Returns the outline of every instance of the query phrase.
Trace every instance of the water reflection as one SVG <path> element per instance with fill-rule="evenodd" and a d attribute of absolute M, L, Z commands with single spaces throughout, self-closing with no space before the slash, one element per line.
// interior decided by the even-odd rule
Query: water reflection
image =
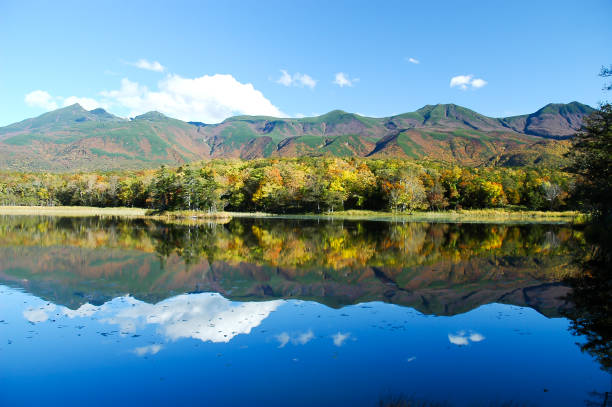
<path fill-rule="evenodd" d="M 382 394 L 414 394 L 423 400 L 448 401 L 453 405 L 509 401 L 537 405 L 581 405 L 592 391 L 604 394 L 610 379 L 595 363 L 591 354 L 605 370 L 610 370 L 610 252 L 601 237 L 594 240 L 592 232 L 561 225 L 480 225 L 355 222 L 321 222 L 297 220 L 235 219 L 225 225 L 192 225 L 130 220 L 9 217 L 0 220 L 0 337 L 0 405 L 78 405 L 95 394 L 95 405 L 121 404 L 178 405 L 210 404 L 215 405 L 374 405 Z M 92 373 L 115 392 L 102 391 L 82 380 L 83 369 Z M 79 383 L 69 392 L 56 392 L 60 385 Z"/>
<path fill-rule="evenodd" d="M 471 343 L 476 343 L 485 340 L 485 337 L 481 334 L 477 332 L 472 332 L 460 331 L 455 334 L 448 334 L 449 342 L 455 345 L 461 346 L 465 346 Z"/>
<path fill-rule="evenodd" d="M 12 217 L 0 221 L 0 281 L 29 291 L 74 309 L 87 302 L 98 305 L 128 293 L 140 300 L 153 303 L 183 292 L 218 292 L 233 300 L 268 300 L 282 298 L 310 299 L 335 307 L 367 301 L 381 301 L 412 306 L 427 314 L 448 315 L 464 312 L 486 303 L 499 302 L 530 306 L 549 316 L 557 315 L 568 305 L 560 298 L 569 291 L 560 281 L 578 269 L 572 263 L 572 251 L 585 239 L 581 231 L 558 225 L 478 225 L 366 222 L 324 222 L 288 220 L 235 219 L 225 225 L 171 225 L 158 222 L 103 219 L 31 218 Z"/>
<path fill-rule="evenodd" d="M 580 268 L 580 273 L 569 277 L 564 281 L 572 288 L 566 299 L 572 306 L 566 309 L 563 314 L 571 320 L 571 330 L 577 336 L 587 339 L 579 344 L 582 351 L 586 352 L 594 356 L 605 371 L 612 372 L 612 234 L 609 229 L 598 225 L 593 225 L 586 229 L 586 242 L 576 250 L 576 261 Z"/>
<path fill-rule="evenodd" d="M 175 341 L 182 338 L 194 338 L 206 342 L 228 342 L 238 334 L 247 334 L 279 306 L 281 301 L 254 302 L 248 303 L 234 303 L 215 293 L 203 293 L 176 296 L 155 304 L 149 304 L 129 296 L 119 297 L 100 306 L 85 304 L 74 310 L 49 303 L 36 308 L 27 308 L 22 314 L 30 323 L 42 323 L 56 316 L 65 316 L 71 319 L 76 318 L 93 317 L 102 323 L 117 326 L 121 335 L 133 335 L 150 326 L 156 327 L 156 331 L 166 340 Z M 298 339 L 306 343 L 306 339 Z"/>
<path fill-rule="evenodd" d="M 304 345 L 314 338 L 314 333 L 310 328 L 308 331 L 301 333 L 297 333 L 292 336 L 288 332 L 283 332 L 277 335 L 276 338 L 279 343 L 278 349 L 283 348 L 290 342 L 294 345 Z"/>
<path fill-rule="evenodd" d="M 0 402 L 4 405 L 81 405 L 86 398 L 91 406 L 126 404 L 126 393 L 130 404 L 165 405 L 194 405 L 204 401 L 211 405 L 287 405 L 337 405 L 339 397 L 345 404 L 374 406 L 383 394 L 410 394 L 420 399 L 460 406 L 500 404 L 577 406 L 594 391 L 604 392 L 609 379 L 586 354 L 581 354 L 567 331 L 567 320 L 546 318 L 532 309 L 492 303 L 463 314 L 450 317 L 429 316 L 404 307 L 378 302 L 333 309 L 311 301 L 281 300 L 258 302 L 234 302 L 214 293 L 181 294 L 151 305 L 126 295 L 99 305 L 85 304 L 75 310 L 43 300 L 16 289 L 1 286 L 0 331 Z M 56 391 L 70 382 L 70 391 Z M 84 379 L 85 372 L 97 380 Z"/>

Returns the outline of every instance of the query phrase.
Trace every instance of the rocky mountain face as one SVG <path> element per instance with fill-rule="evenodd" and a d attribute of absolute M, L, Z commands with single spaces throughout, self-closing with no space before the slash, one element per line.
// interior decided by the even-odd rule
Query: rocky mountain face
<path fill-rule="evenodd" d="M 565 139 L 570 138 L 581 128 L 583 117 L 593 112 L 592 107 L 575 102 L 567 104 L 550 104 L 542 108 L 533 114 L 510 117 L 501 119 L 502 124 L 510 128 L 515 131 L 530 135 L 547 138 L 560 139 Z"/>
<path fill-rule="evenodd" d="M 0 129 L 0 169 L 69 171 L 74 170 L 102 170 L 157 167 L 161 164 L 177 165 L 191 161 L 213 158 L 243 158 L 312 156 L 323 155 L 372 157 L 425 158 L 455 162 L 466 165 L 478 165 L 491 162 L 508 165 L 554 161 L 567 146 L 567 142 L 557 141 L 571 138 L 580 128 L 584 117 L 594 110 L 589 106 L 573 102 L 568 104 L 550 104 L 532 114 L 505 118 L 490 118 L 463 107 L 451 104 L 428 105 L 414 112 L 383 118 L 372 118 L 337 110 L 315 117 L 292 119 L 257 116 L 239 116 L 230 118 L 218 124 L 208 125 L 198 122 L 184 122 L 156 112 L 150 112 L 129 120 L 117 117 L 101 109 L 88 111 L 76 104 L 7 126 Z"/>

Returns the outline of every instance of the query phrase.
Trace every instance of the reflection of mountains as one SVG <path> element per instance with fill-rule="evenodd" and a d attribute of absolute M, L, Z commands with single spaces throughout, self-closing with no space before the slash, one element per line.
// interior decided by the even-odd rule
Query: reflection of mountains
<path fill-rule="evenodd" d="M 558 298 L 568 290 L 557 282 L 572 270 L 569 250 L 582 237 L 581 233 L 566 227 L 551 225 L 500 226 L 496 225 L 354 222 L 325 222 L 320 224 L 315 221 L 234 219 L 228 225 L 178 226 L 146 221 L 82 219 L 4 218 L 0 223 L 0 281 L 23 288 L 43 298 L 75 308 L 86 302 L 98 304 L 128 293 L 147 302 L 155 302 L 183 292 L 215 291 L 233 300 L 258 300 L 278 298 L 310 299 L 336 307 L 359 302 L 376 300 L 411 306 L 423 312 L 444 315 L 460 313 L 489 302 L 503 302 L 530 306 L 548 315 L 555 315 L 566 305 Z"/>

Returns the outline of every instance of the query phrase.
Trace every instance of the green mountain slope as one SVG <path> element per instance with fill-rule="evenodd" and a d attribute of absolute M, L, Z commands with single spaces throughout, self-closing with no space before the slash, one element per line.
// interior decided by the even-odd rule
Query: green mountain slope
<path fill-rule="evenodd" d="M 548 138 L 562 139 L 569 138 L 575 134 L 581 127 L 583 117 L 592 113 L 594 109 L 587 105 L 582 104 L 578 102 L 572 102 L 568 104 L 548 104 L 533 114 L 510 117 L 501 119 L 502 123 L 514 131 L 520 132 L 525 134 Z"/>
<path fill-rule="evenodd" d="M 119 118 L 101 109 L 87 111 L 77 104 L 0 128 L 0 168 L 61 171 L 71 170 L 137 168 L 156 167 L 163 163 L 177 165 L 190 161 L 212 158 L 232 158 L 289 157 L 310 155 L 398 157 L 418 159 L 426 158 L 475 165 L 494 162 L 500 165 L 550 163 L 561 163 L 558 142 L 541 143 L 545 139 L 567 139 L 581 127 L 583 118 L 594 110 L 589 106 L 573 102 L 568 104 L 550 104 L 532 114 L 505 118 L 491 118 L 466 108 L 452 104 L 427 105 L 417 111 L 384 118 L 372 118 L 336 110 L 320 116 L 296 119 L 259 116 L 235 116 L 217 124 L 189 123 L 167 117 L 157 112 L 150 112 L 130 120 Z"/>
<path fill-rule="evenodd" d="M 0 138 L 2 135 L 20 132 L 26 133 L 34 131 L 37 132 L 45 132 L 63 130 L 79 124 L 91 122 L 98 123 L 124 122 L 126 120 L 113 115 L 107 112 L 103 109 L 95 109 L 91 111 L 87 111 L 78 104 L 75 104 L 70 106 L 46 113 L 34 118 L 27 119 L 20 122 L 9 125 L 0 129 Z"/>
<path fill-rule="evenodd" d="M 500 123 L 498 119 L 490 118 L 466 108 L 452 104 L 440 104 L 436 105 L 428 105 L 412 113 L 408 113 L 392 117 L 391 120 L 394 123 L 400 122 L 405 127 L 450 129 L 468 129 L 484 131 L 507 131 Z"/>
<path fill-rule="evenodd" d="M 208 157 L 209 147 L 199 136 L 197 127 L 178 120 L 169 118 L 157 112 L 151 112 L 137 117 L 132 120 L 121 119 L 108 113 L 102 109 L 87 111 L 77 104 L 44 114 L 36 118 L 26 120 L 0 129 L 0 165 L 7 168 L 53 170 L 136 168 L 157 166 L 162 163 L 176 164 Z"/>

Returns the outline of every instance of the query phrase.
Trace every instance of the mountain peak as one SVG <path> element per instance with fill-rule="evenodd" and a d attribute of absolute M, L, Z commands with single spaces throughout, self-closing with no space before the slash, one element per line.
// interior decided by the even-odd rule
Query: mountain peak
<path fill-rule="evenodd" d="M 167 118 L 169 117 L 160 112 L 156 111 L 149 111 L 149 112 L 139 115 L 134 118 L 134 120 L 146 120 L 153 121 L 169 119 Z"/>
<path fill-rule="evenodd" d="M 62 108 L 55 110 L 56 112 L 59 111 L 63 111 L 82 112 L 86 112 L 87 110 L 82 107 L 79 103 L 74 103 L 74 104 L 66 106 Z"/>
<path fill-rule="evenodd" d="M 590 114 L 595 110 L 589 106 L 576 101 L 571 102 L 566 104 L 562 103 L 550 103 L 546 105 L 534 113 L 533 115 L 546 114 L 559 114 L 563 115 L 580 114 Z"/>
<path fill-rule="evenodd" d="M 95 108 L 97 109 L 93 109 L 88 112 L 88 116 L 91 116 L 100 121 L 123 121 L 126 119 L 121 118 L 110 113 L 104 109 L 102 108 Z"/>
<path fill-rule="evenodd" d="M 189 124 L 152 110 L 129 121 L 115 116 L 100 108 L 87 111 L 78 103 L 0 128 L 0 162 L 11 168 L 29 167 L 42 169 L 116 168 L 134 168 L 155 166 L 162 162 L 175 164 L 198 159 L 240 157 L 244 158 L 277 157 L 292 157 L 308 155 L 360 156 L 367 157 L 389 156 L 450 161 L 470 165 L 485 163 L 502 152 L 513 153 L 544 138 L 569 139 L 581 128 L 584 116 L 594 110 L 578 101 L 565 104 L 550 104 L 531 114 L 504 118 L 492 118 L 455 104 L 441 104 L 427 105 L 416 111 L 383 118 L 366 117 L 341 110 L 333 110 L 320 116 L 299 118 L 279 118 L 267 116 L 235 116 L 217 124 L 205 125 L 195 122 Z M 76 148 L 83 157 L 75 159 Z"/>
<path fill-rule="evenodd" d="M 335 109 L 325 114 L 324 115 L 324 116 L 327 115 L 346 114 L 352 114 L 340 109 Z"/>
<path fill-rule="evenodd" d="M 340 118 L 351 116 L 356 116 L 352 113 L 349 113 L 345 111 L 338 109 L 336 109 L 329 112 L 319 116 L 317 118 L 324 121 L 335 120 L 342 119 Z"/>
<path fill-rule="evenodd" d="M 563 139 L 572 137 L 582 126 L 583 118 L 596 110 L 589 106 L 576 101 L 568 103 L 550 103 L 531 114 L 527 114 L 499 119 L 501 123 L 515 131 L 534 136 L 549 138 Z"/>

